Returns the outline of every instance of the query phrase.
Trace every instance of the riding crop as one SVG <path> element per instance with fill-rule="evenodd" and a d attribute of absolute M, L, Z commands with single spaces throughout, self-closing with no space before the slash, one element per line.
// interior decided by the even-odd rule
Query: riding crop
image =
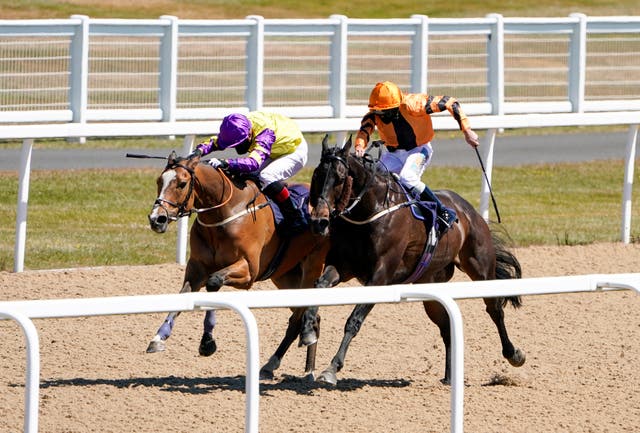
<path fill-rule="evenodd" d="M 482 159 L 478 150 L 477 147 L 474 147 L 477 156 L 482 170 L 488 187 L 496 215 L 498 223 L 501 223 L 501 220 L 497 205 L 492 190 L 491 185 L 486 172 Z"/>
<path fill-rule="evenodd" d="M 161 156 L 157 156 L 141 154 L 136 154 L 128 153 L 127 152 L 126 157 L 130 158 L 149 159 L 161 159 L 166 160 L 167 158 L 168 157 Z"/>

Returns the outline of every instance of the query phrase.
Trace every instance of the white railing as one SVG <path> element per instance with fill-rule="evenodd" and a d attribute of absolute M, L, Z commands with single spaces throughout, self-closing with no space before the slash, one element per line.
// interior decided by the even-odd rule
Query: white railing
<path fill-rule="evenodd" d="M 247 339 L 245 433 L 257 433 L 259 429 L 259 338 L 257 325 L 250 308 L 280 308 L 310 306 L 347 305 L 369 303 L 394 303 L 432 300 L 440 302 L 448 311 L 451 328 L 451 401 L 450 432 L 462 433 L 464 429 L 463 410 L 464 382 L 464 347 L 462 318 L 455 299 L 584 292 L 608 290 L 633 290 L 640 294 L 640 274 L 631 274 L 596 274 L 576 276 L 533 278 L 514 280 L 500 280 L 412 285 L 376 286 L 325 289 L 284 290 L 245 292 L 192 293 L 164 295 L 127 296 L 107 298 L 66 299 L 0 302 L 0 319 L 13 319 L 22 327 L 27 341 L 27 368 L 25 388 L 25 410 L 24 433 L 34 433 L 38 431 L 39 374 L 39 346 L 38 333 L 31 319 L 132 314 L 177 311 L 189 311 L 216 308 L 233 309 L 239 313 L 244 323 Z"/>
<path fill-rule="evenodd" d="M 231 110 L 275 109 L 296 118 L 339 118 L 360 116 L 374 82 L 386 80 L 396 81 L 404 90 L 454 96 L 461 100 L 467 113 L 477 115 L 546 112 L 585 112 L 609 111 L 640 110 L 640 67 L 635 59 L 640 55 L 640 16 L 591 17 L 580 14 L 557 18 L 506 18 L 494 13 L 481 18 L 431 18 L 422 15 L 391 19 L 355 19 L 337 15 L 324 19 L 265 19 L 256 15 L 234 20 L 189 20 L 165 15 L 157 19 L 94 19 L 84 16 L 50 20 L 0 20 L 0 82 L 0 123 L 40 123 L 51 122 L 219 120 Z"/>
<path fill-rule="evenodd" d="M 185 135 L 182 153 L 187 155 L 191 150 L 196 136 L 210 134 L 219 127 L 219 121 L 207 122 L 193 122 L 115 123 L 78 124 L 74 123 L 58 124 L 22 125 L 0 126 L 0 139 L 23 139 L 20 162 L 14 254 L 14 272 L 23 272 L 26 243 L 27 214 L 32 152 L 35 139 L 52 138 L 106 137 L 115 135 L 132 137 Z M 629 125 L 625 156 L 625 169 L 622 202 L 621 233 L 621 242 L 630 243 L 631 227 L 631 208 L 637 137 L 640 120 L 640 112 L 614 112 L 612 113 L 576 113 L 476 116 L 471 119 L 473 127 L 478 130 L 486 129 L 487 133 L 480 148 L 483 152 L 487 178 L 481 178 L 480 211 L 485 219 L 489 219 L 489 185 L 492 173 L 495 136 L 500 128 L 515 128 L 561 126 L 604 125 Z M 359 128 L 359 118 L 343 118 L 339 119 L 298 119 L 301 129 L 306 132 L 339 132 L 354 131 Z M 178 233 L 176 261 L 181 264 L 186 264 L 188 219 L 183 218 L 178 221 Z M 434 116 L 434 128 L 454 130 L 458 128 L 456 123 L 450 116 Z"/>

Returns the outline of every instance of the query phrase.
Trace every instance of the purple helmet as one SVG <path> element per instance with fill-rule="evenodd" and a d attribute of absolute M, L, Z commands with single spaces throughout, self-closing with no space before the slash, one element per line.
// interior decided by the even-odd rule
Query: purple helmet
<path fill-rule="evenodd" d="M 222 121 L 218 136 L 217 145 L 218 149 L 222 150 L 237 146 L 249 138 L 251 127 L 251 123 L 247 117 L 241 114 L 234 114 L 227 115 Z"/>

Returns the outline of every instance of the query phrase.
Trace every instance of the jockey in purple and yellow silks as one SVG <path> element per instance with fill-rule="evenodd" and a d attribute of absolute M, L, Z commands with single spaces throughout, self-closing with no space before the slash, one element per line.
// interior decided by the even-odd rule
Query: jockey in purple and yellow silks
<path fill-rule="evenodd" d="M 447 110 L 458 123 L 467 143 L 475 148 L 479 145 L 478 136 L 470 127 L 468 119 L 462 110 L 457 100 L 448 96 L 431 96 L 427 94 L 404 94 L 394 83 L 386 81 L 376 84 L 370 95 L 369 102 L 369 112 L 362 118 L 361 125 L 355 140 L 355 151 L 358 156 L 362 156 L 371 136 L 376 128 L 388 151 L 382 155 L 381 162 L 392 172 L 399 174 L 400 181 L 408 187 L 414 195 L 425 201 L 436 202 L 438 218 L 445 224 L 444 233 L 457 219 L 455 212 L 443 206 L 439 199 L 421 180 L 422 174 L 430 162 L 433 151 L 431 141 L 435 135 L 430 114 Z"/>
<path fill-rule="evenodd" d="M 221 167 L 233 173 L 255 173 L 261 182 L 261 188 L 264 194 L 278 204 L 284 215 L 290 233 L 295 234 L 305 228 L 307 224 L 302 210 L 297 208 L 291 199 L 284 181 L 297 173 L 307 163 L 307 144 L 297 124 L 286 116 L 269 112 L 255 111 L 247 114 L 232 114 L 225 117 L 221 124 L 219 134 L 197 145 L 193 154 L 206 155 L 213 151 L 234 148 L 241 157 L 226 159 L 212 158 L 209 163 L 215 168 Z"/>

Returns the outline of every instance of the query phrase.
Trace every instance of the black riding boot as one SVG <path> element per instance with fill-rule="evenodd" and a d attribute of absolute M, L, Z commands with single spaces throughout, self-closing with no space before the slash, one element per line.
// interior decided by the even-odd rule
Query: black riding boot
<path fill-rule="evenodd" d="M 297 208 L 290 196 L 289 191 L 282 182 L 273 182 L 265 187 L 263 191 L 267 196 L 278 204 L 278 206 L 282 212 L 286 224 L 282 231 L 284 235 L 296 236 L 307 228 L 308 224 L 302 209 Z"/>
<path fill-rule="evenodd" d="M 436 203 L 437 209 L 437 217 L 440 221 L 440 234 L 442 234 L 448 230 L 457 219 L 457 216 L 455 211 L 444 206 L 437 196 L 425 185 L 425 188 L 420 195 L 420 200 L 427 201 L 431 201 Z"/>

